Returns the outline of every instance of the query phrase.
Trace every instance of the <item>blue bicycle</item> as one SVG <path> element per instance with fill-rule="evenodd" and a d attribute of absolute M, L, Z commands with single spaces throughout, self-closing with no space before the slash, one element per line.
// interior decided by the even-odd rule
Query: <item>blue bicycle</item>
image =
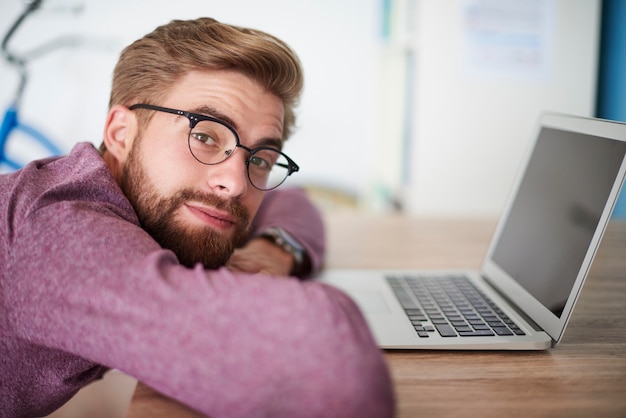
<path fill-rule="evenodd" d="M 4 165 L 13 170 L 21 168 L 23 164 L 16 159 L 11 157 L 6 154 L 7 144 L 12 133 L 19 131 L 23 133 L 37 144 L 44 147 L 50 155 L 59 155 L 63 152 L 53 141 L 40 131 L 33 127 L 21 121 L 19 115 L 19 107 L 28 78 L 27 65 L 28 59 L 23 56 L 19 56 L 8 49 L 10 39 L 25 19 L 40 7 L 43 0 L 35 0 L 27 3 L 26 8 L 10 28 L 4 38 L 1 46 L 3 55 L 7 62 L 13 65 L 18 69 L 20 76 L 20 81 L 13 101 L 5 111 L 0 129 L 0 166 Z M 51 45 L 47 47 L 39 52 L 40 55 L 57 46 Z"/>

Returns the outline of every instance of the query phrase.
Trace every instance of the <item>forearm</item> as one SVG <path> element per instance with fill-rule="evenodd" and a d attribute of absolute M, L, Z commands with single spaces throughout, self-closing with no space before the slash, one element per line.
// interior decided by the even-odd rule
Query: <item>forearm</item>
<path fill-rule="evenodd" d="M 340 293 L 315 283 L 273 279 L 262 276 L 251 278 L 216 271 L 207 278 L 204 272 L 195 271 L 193 276 L 182 278 L 186 283 L 150 283 L 151 289 L 146 291 L 149 300 L 132 301 L 127 292 L 115 299 L 119 304 L 118 308 L 92 302 L 83 309 L 57 316 L 54 321 L 45 324 L 49 334 L 42 339 L 36 333 L 29 335 L 40 342 L 117 369 L 135 377 L 157 391 L 209 416 L 257 417 L 392 417 L 393 403 L 390 379 L 380 351 L 376 347 L 356 306 Z M 41 308 L 53 310 L 51 303 Z M 68 300 L 60 300 L 60 304 L 67 305 Z"/>

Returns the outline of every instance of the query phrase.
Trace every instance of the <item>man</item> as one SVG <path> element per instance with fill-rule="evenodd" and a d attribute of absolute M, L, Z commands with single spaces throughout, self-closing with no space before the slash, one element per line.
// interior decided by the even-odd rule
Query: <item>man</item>
<path fill-rule="evenodd" d="M 285 278 L 289 273 L 304 276 L 319 269 L 323 248 L 320 217 L 303 195 L 295 191 L 271 191 L 299 167 L 280 150 L 295 124 L 294 109 L 302 87 L 301 70 L 296 56 L 283 42 L 262 32 L 229 26 L 207 18 L 190 21 L 174 21 L 153 31 L 124 50 L 115 71 L 101 154 L 88 144 L 78 144 L 68 156 L 33 162 L 20 171 L 0 177 L 0 261 L 4 267 L 0 277 L 0 417 L 40 416 L 50 413 L 72 397 L 75 392 L 113 367 L 126 372 L 157 391 L 212 417 L 353 417 L 393 416 L 393 396 L 387 367 L 358 309 L 343 293 L 317 283 Z"/>

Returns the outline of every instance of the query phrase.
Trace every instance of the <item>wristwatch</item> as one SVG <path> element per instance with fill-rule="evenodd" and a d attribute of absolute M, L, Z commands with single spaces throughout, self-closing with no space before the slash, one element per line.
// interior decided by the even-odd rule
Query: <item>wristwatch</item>
<path fill-rule="evenodd" d="M 292 275 L 299 275 L 303 273 L 306 253 L 304 248 L 300 244 L 293 236 L 283 229 L 279 227 L 271 227 L 264 230 L 264 231 L 258 236 L 269 240 L 286 252 L 292 256 L 294 261 L 293 268 L 291 272 Z"/>

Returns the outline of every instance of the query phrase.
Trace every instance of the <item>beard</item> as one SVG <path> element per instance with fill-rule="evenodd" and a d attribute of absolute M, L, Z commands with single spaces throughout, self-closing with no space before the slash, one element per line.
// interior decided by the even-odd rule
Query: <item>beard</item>
<path fill-rule="evenodd" d="M 122 190 L 133 206 L 143 229 L 151 235 L 162 247 L 173 251 L 184 266 L 191 267 L 200 262 L 206 269 L 216 269 L 225 265 L 235 249 L 244 244 L 248 237 L 249 213 L 237 200 L 226 201 L 213 194 L 202 193 L 189 188 L 182 189 L 170 196 L 162 197 L 148 178 L 138 151 L 141 138 L 137 137 L 134 141 L 127 161 L 123 168 L 120 184 Z M 176 217 L 176 212 L 191 200 L 228 212 L 235 219 L 233 235 L 229 236 L 208 226 L 185 224 L 181 219 Z"/>

